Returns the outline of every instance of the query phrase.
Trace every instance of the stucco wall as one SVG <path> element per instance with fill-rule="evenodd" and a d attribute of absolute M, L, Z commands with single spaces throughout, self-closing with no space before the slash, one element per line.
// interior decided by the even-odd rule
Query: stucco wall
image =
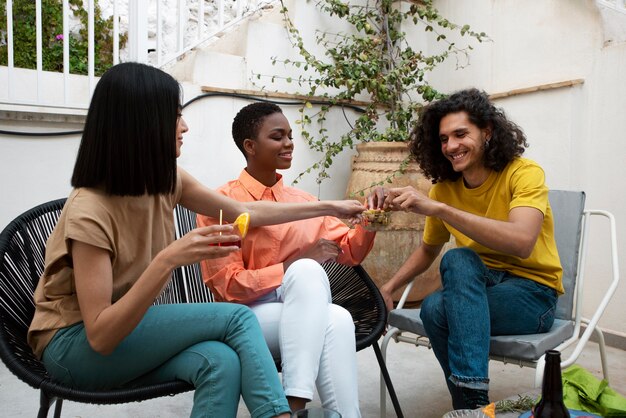
<path fill-rule="evenodd" d="M 606 29 L 595 2 L 591 0 L 576 2 L 557 0 L 518 2 L 514 0 L 459 2 L 450 0 L 436 2 L 442 12 L 454 22 L 470 24 L 474 30 L 486 32 L 492 40 L 476 47 L 470 56 L 470 65 L 461 70 L 455 70 L 456 62 L 452 60 L 431 75 L 430 82 L 440 90 L 448 92 L 473 85 L 492 93 L 574 79 L 584 79 L 582 85 L 500 99 L 496 103 L 526 131 L 530 144 L 526 155 L 538 161 L 545 169 L 549 188 L 584 190 L 587 194 L 587 207 L 610 210 L 618 220 L 618 242 L 624 242 L 626 235 L 626 199 L 621 197 L 619 180 L 625 170 L 619 150 L 621 139 L 618 133 L 624 131 L 626 120 L 620 116 L 626 108 L 626 85 L 623 81 L 626 44 L 617 38 L 607 43 Z M 605 226 L 601 221 L 591 233 L 585 292 L 588 297 L 583 314 L 590 316 L 608 283 L 609 269 Z M 189 153 L 189 163 L 182 157 L 180 163 L 194 165 L 193 160 L 218 146 L 217 155 L 229 155 L 230 165 L 217 173 L 199 165 L 191 168 L 209 184 L 221 184 L 225 172 L 230 179 L 241 169 L 241 157 L 233 148 L 229 136 L 218 136 L 219 144 L 209 145 L 200 127 L 196 142 L 207 149 Z M 269 64 L 267 56 L 291 56 L 285 39 L 275 35 L 274 40 L 252 48 L 249 41 L 246 57 L 249 71 L 266 74 L 275 74 L 281 71 Z M 338 198 L 344 195 L 352 152 L 347 152 L 333 168 L 333 179 L 316 186 L 313 176 L 307 176 L 299 186 L 324 198 Z M 305 39 L 313 39 L 315 29 L 327 27 L 339 30 L 334 20 L 312 14 L 311 5 L 298 4 L 292 17 L 298 26 L 309 28 L 304 30 Z M 626 296 L 626 290 L 621 285 L 601 322 L 601 326 L 621 335 L 626 333 L 620 301 Z M 296 135 L 296 160 L 292 169 L 284 175 L 289 180 L 315 158 Z M 219 107 L 226 121 L 244 103 L 231 101 L 230 107 Z M 415 45 L 424 45 L 423 31 L 414 31 Z M 221 120 L 215 128 L 220 132 L 228 132 L 228 123 Z M 336 119 L 332 129 L 346 130 L 345 122 Z M 297 117 L 296 111 L 286 108 L 287 117 L 293 122 Z M 295 87 L 284 84 L 274 88 L 293 91 Z M 261 29 L 266 36 L 270 32 L 266 25 Z M 626 265 L 626 257 L 620 256 L 621 265 Z M 280 34 L 281 29 L 277 26 L 271 33 Z"/>
<path fill-rule="evenodd" d="M 620 38 L 607 43 L 607 29 L 595 2 L 591 0 L 572 2 L 557 0 L 522 2 L 513 0 L 473 1 L 470 6 L 449 0 L 436 2 L 442 12 L 453 21 L 470 24 L 474 30 L 487 32 L 492 41 L 480 45 L 471 56 L 471 65 L 463 70 L 438 71 L 430 80 L 435 86 L 449 92 L 472 85 L 493 93 L 573 79 L 584 79 L 583 85 L 495 100 L 524 130 L 531 144 L 526 155 L 540 163 L 545 169 L 549 188 L 584 190 L 587 196 L 587 208 L 608 210 L 616 216 L 621 269 L 625 272 L 626 258 L 623 246 L 626 238 L 626 200 L 621 180 L 626 174 L 623 155 L 621 151 L 626 120 L 623 116 L 626 108 L 626 43 Z M 590 317 L 608 282 L 610 267 L 607 251 L 607 227 L 600 221 L 591 232 L 586 273 L 584 315 Z M 626 297 L 626 287 L 622 283 L 600 323 L 602 327 L 624 334 L 626 330 L 622 300 Z M 626 24 L 626 15 L 613 13 L 612 17 Z"/>
<path fill-rule="evenodd" d="M 626 201 L 621 180 L 626 174 L 622 153 L 626 120 L 623 116 L 626 108 L 626 43 L 617 38 L 608 43 L 603 20 L 594 1 L 536 0 L 521 2 L 514 0 L 475 0 L 471 2 L 440 0 L 435 3 L 451 21 L 470 24 L 474 30 L 487 32 L 492 41 L 477 46 L 470 56 L 470 66 L 457 71 L 452 63 L 441 67 L 429 79 L 440 90 L 448 92 L 473 85 L 491 93 L 573 79 L 583 79 L 585 83 L 572 87 L 533 93 L 497 100 L 497 104 L 525 130 L 530 143 L 527 156 L 536 160 L 545 168 L 548 184 L 552 188 L 583 190 L 587 193 L 587 208 L 610 210 L 617 218 L 621 265 L 626 267 Z M 69 180 L 78 143 L 77 138 L 29 139 L 0 135 L 0 228 L 21 212 L 42 201 L 64 196 L 69 192 Z M 179 164 L 210 186 L 215 187 L 236 176 L 243 166 L 243 158 L 232 142 L 229 126 L 236 111 L 248 102 L 238 99 L 221 98 L 201 100 L 189 106 L 184 113 L 191 130 L 186 136 Z M 247 43 L 242 47 L 242 36 L 233 36 L 229 48 L 227 36 L 217 48 L 221 51 L 238 51 L 247 75 L 239 88 L 253 88 L 249 75 L 251 71 L 267 73 L 279 71 L 268 63 L 271 56 L 292 54 L 276 16 L 245 27 Z M 591 306 L 601 297 L 600 289 L 606 286 L 609 269 L 604 225 L 592 233 L 587 270 L 585 314 L 591 315 Z M 343 197 L 350 169 L 350 157 L 355 153 L 349 150 L 332 168 L 332 179 L 318 187 L 313 176 L 306 176 L 298 186 L 325 199 Z M 296 150 L 293 168 L 284 174 L 288 183 L 315 159 L 298 134 L 295 122 L 298 116 L 296 108 L 284 106 L 284 110 L 294 129 Z M 622 302 L 626 297 L 626 288 L 622 284 L 600 323 L 602 327 L 618 335 L 626 336 Z M 311 37 L 314 29 L 332 26 L 332 21 L 311 13 L 311 4 L 300 1 L 293 14 L 298 25 L 308 24 L 307 36 Z M 204 71 L 198 70 L 185 81 L 185 100 L 189 100 L 202 92 L 194 81 Z M 40 124 L 0 121 L 2 128 L 45 129 Z M 331 132 L 345 131 L 346 125 L 341 114 L 333 116 L 328 127 Z M 213 54 L 208 60 L 219 70 L 219 57 Z M 209 70 L 200 84 L 212 85 Z M 420 32 L 414 32 L 416 44 L 423 43 Z"/>

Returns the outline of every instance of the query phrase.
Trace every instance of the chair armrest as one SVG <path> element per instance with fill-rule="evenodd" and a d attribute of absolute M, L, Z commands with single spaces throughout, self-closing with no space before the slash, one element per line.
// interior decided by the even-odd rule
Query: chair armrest
<path fill-rule="evenodd" d="M 581 251 L 579 269 L 579 276 L 577 282 L 578 289 L 577 294 L 575 319 L 577 328 L 579 331 L 581 322 L 587 323 L 586 328 L 569 357 L 561 362 L 562 367 L 568 367 L 574 363 L 581 353 L 585 345 L 590 338 L 592 333 L 596 331 L 597 324 L 607 307 L 616 290 L 619 283 L 619 267 L 616 234 L 616 229 L 615 218 L 610 212 L 602 210 L 585 210 L 583 214 L 583 236 L 581 240 Z M 591 319 L 583 319 L 581 316 L 581 309 L 583 301 L 582 297 L 584 281 L 584 274 L 586 258 L 588 233 L 591 216 L 601 216 L 607 219 L 609 223 L 609 239 L 610 249 L 611 271 L 612 279 L 602 299 L 592 315 Z"/>

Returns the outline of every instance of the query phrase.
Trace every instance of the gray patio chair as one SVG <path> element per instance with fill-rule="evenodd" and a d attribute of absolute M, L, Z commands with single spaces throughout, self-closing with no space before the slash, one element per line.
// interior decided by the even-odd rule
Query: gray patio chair
<path fill-rule="evenodd" d="M 549 332 L 540 334 L 497 336 L 491 337 L 490 350 L 490 360 L 536 368 L 534 387 L 540 387 L 543 374 L 545 351 L 552 349 L 560 351 L 573 345 L 574 349 L 561 363 L 562 369 L 574 363 L 593 333 L 595 333 L 599 348 L 604 378 L 608 381 L 609 373 L 606 361 L 604 336 L 597 324 L 616 289 L 619 281 L 619 273 L 615 221 L 613 215 L 604 210 L 585 210 L 585 192 L 552 190 L 548 194 L 554 217 L 557 246 L 563 269 L 563 283 L 566 293 L 559 297 L 555 322 Z M 585 263 L 588 233 L 591 216 L 601 216 L 609 221 L 609 235 L 607 240 L 609 245 L 612 277 L 606 280 L 608 285 L 590 320 L 582 317 Z M 420 317 L 420 309 L 402 309 L 412 286 L 412 282 L 405 290 L 396 309 L 390 312 L 388 319 L 389 329 L 381 344 L 383 358 L 386 358 L 386 350 L 390 341 L 405 342 L 424 347 L 431 348 Z M 386 413 L 386 398 L 381 386 L 380 401 L 382 418 Z M 586 328 L 581 334 L 581 327 L 584 324 Z"/>

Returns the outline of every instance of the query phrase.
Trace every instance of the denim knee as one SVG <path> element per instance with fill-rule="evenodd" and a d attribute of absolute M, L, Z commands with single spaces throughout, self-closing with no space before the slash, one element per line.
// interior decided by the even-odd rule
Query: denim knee
<path fill-rule="evenodd" d="M 469 263 L 473 264 L 478 263 L 482 264 L 482 261 L 478 255 L 475 251 L 469 248 L 465 247 L 461 247 L 455 248 L 446 251 L 442 257 L 440 264 L 440 269 L 446 269 L 455 267 L 462 264 Z"/>
<path fill-rule="evenodd" d="M 237 307 L 233 312 L 236 317 L 240 318 L 245 322 L 251 321 L 253 322 L 257 322 L 256 316 L 252 310 L 247 305 L 243 305 L 237 304 L 236 303 Z"/>
<path fill-rule="evenodd" d="M 443 285 L 447 281 L 460 278 L 465 279 L 469 276 L 477 277 L 471 271 L 478 272 L 486 268 L 482 260 L 475 251 L 466 247 L 449 249 L 443 256 L 440 263 L 440 272 Z M 478 275 L 482 277 L 484 275 Z"/>
<path fill-rule="evenodd" d="M 430 323 L 439 322 L 438 319 L 442 317 L 441 311 L 443 306 L 442 296 L 441 291 L 436 291 L 428 296 L 423 300 L 420 309 L 420 317 L 427 328 Z"/>
<path fill-rule="evenodd" d="M 220 302 L 221 304 L 228 305 L 231 309 L 230 314 L 231 316 L 240 320 L 243 322 L 258 322 L 256 316 L 252 310 L 246 305 L 234 303 L 228 303 Z"/>
<path fill-rule="evenodd" d="M 212 379 L 220 384 L 225 384 L 225 382 L 235 382 L 240 379 L 241 373 L 241 366 L 239 356 L 233 349 L 225 344 L 215 344 L 215 342 L 199 343 L 187 349 L 187 356 L 190 360 L 195 355 L 196 372 L 193 378 L 196 386 L 200 385 L 204 381 L 208 381 Z"/>

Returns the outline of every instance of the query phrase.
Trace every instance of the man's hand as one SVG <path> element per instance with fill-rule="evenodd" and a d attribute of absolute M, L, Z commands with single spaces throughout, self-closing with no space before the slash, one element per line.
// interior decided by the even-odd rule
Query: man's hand
<path fill-rule="evenodd" d="M 393 293 L 385 283 L 384 285 L 380 287 L 380 291 L 388 311 L 389 312 L 394 309 L 394 304 L 392 294 Z"/>
<path fill-rule="evenodd" d="M 434 215 L 440 203 L 429 198 L 421 192 L 410 186 L 399 188 L 393 188 L 388 190 L 388 195 L 385 200 L 384 207 L 392 210 L 409 212 L 413 212 L 424 215 L 430 216 Z"/>
<path fill-rule="evenodd" d="M 368 196 L 366 200 L 366 204 L 368 209 L 383 209 L 385 202 L 386 198 L 388 195 L 388 190 L 383 187 L 375 187 L 372 191 Z"/>

